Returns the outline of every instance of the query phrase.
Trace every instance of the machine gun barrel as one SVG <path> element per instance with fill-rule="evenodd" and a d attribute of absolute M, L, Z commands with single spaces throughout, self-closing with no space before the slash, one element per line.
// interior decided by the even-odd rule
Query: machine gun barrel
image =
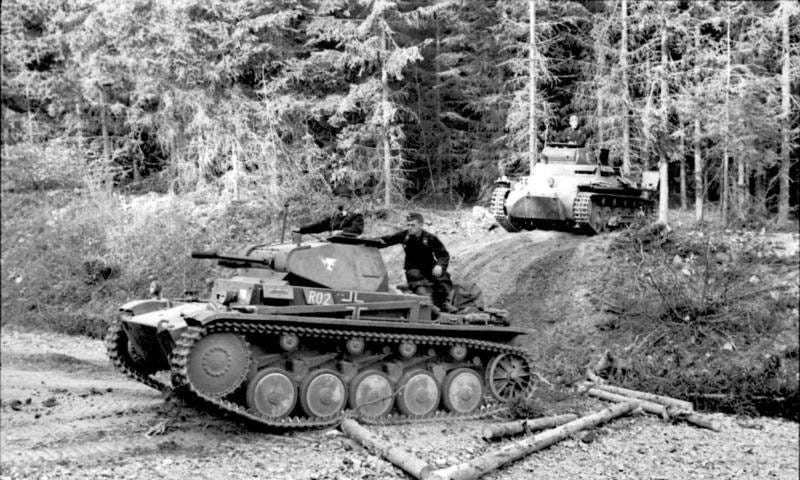
<path fill-rule="evenodd" d="M 222 262 L 229 262 L 266 265 L 271 267 L 273 264 L 274 258 L 258 258 L 243 256 L 223 254 L 219 254 L 215 251 L 191 251 L 191 258 L 204 259 L 211 259 L 218 260 Z"/>

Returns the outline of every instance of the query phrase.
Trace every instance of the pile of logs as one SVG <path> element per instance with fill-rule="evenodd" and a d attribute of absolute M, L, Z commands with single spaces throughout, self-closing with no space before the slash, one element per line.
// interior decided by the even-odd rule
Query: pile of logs
<path fill-rule="evenodd" d="M 345 433 L 358 441 L 371 452 L 391 462 L 419 480 L 469 480 L 476 479 L 489 472 L 556 443 L 579 432 L 629 413 L 642 411 L 655 414 L 665 419 L 680 419 L 718 432 L 719 426 L 702 418 L 694 412 L 692 404 L 678 399 L 607 385 L 595 378 L 593 382 L 583 382 L 580 386 L 586 394 L 615 403 L 610 407 L 579 418 L 573 414 L 558 415 L 549 417 L 494 424 L 483 429 L 481 437 L 487 441 L 517 434 L 544 431 L 498 447 L 472 460 L 437 470 L 423 460 L 393 445 L 374 434 L 353 419 L 343 420 L 341 427 Z"/>

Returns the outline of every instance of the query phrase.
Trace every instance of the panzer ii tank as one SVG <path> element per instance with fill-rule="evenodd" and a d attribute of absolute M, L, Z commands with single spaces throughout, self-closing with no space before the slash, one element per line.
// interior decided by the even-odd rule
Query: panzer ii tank
<path fill-rule="evenodd" d="M 216 279 L 208 301 L 137 300 L 122 306 L 105 339 L 109 357 L 118 369 L 136 380 L 159 390 L 178 389 L 189 397 L 249 421 L 272 427 L 302 428 L 332 425 L 348 414 L 368 421 L 389 422 L 456 416 L 482 416 L 503 409 L 503 403 L 527 393 L 533 386 L 531 357 L 511 342 L 514 338 L 528 331 L 510 327 L 507 319 L 493 311 L 480 311 L 467 314 L 437 314 L 429 297 L 392 292 L 376 240 L 335 236 L 327 241 L 253 246 L 236 255 L 223 255 L 212 252 L 192 252 L 193 258 L 217 260 L 220 265 L 237 269 L 235 277 Z"/>
<path fill-rule="evenodd" d="M 540 228 L 575 227 L 593 233 L 602 233 L 613 228 L 628 225 L 638 216 L 649 214 L 653 208 L 652 192 L 658 189 L 658 171 L 643 171 L 639 179 L 622 176 L 618 168 L 607 166 L 608 150 L 602 150 L 600 158 L 596 159 L 591 149 L 567 144 L 552 143 L 544 147 L 537 162 L 529 175 L 512 180 L 503 175 L 495 184 L 491 200 L 490 210 L 499 225 L 510 232 Z"/>

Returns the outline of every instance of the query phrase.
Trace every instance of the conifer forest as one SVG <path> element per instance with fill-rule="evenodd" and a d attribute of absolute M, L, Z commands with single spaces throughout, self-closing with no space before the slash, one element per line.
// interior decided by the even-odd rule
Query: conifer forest
<path fill-rule="evenodd" d="M 134 188 L 182 193 L 206 187 L 239 198 L 258 198 L 277 209 L 286 200 L 344 188 L 387 206 L 407 198 L 455 204 L 485 201 L 501 165 L 524 172 L 549 136 L 565 127 L 569 114 L 576 114 L 594 131 L 593 146 L 607 149 L 624 171 L 658 169 L 672 207 L 693 210 L 697 221 L 709 215 L 739 224 L 767 216 L 781 223 L 795 215 L 798 203 L 798 4 L 792 1 L 504 0 L 275 0 L 270 2 L 205 0 L 108 2 L 99 0 L 13 0 L 2 6 L 2 135 L 4 190 L 22 190 L 79 184 L 101 189 Z"/>

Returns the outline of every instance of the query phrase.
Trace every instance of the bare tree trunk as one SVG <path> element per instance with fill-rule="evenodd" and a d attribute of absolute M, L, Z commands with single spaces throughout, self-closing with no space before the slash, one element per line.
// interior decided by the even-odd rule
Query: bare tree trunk
<path fill-rule="evenodd" d="M 382 125 L 383 133 L 382 137 L 383 149 L 383 160 L 384 192 L 384 208 L 389 209 L 391 205 L 392 171 L 391 173 L 391 148 L 389 136 L 389 97 L 388 74 L 385 64 L 388 47 L 385 32 L 382 32 L 382 45 L 384 58 L 382 60 L 381 73 L 382 95 Z"/>
<path fill-rule="evenodd" d="M 782 97 L 781 106 L 782 130 L 781 153 L 781 159 L 779 175 L 778 221 L 780 225 L 786 225 L 789 221 L 790 199 L 790 169 L 791 127 L 790 78 L 790 46 L 789 24 L 790 20 L 788 0 L 782 0 L 783 13 L 782 24 L 782 40 L 783 60 L 781 80 L 781 93 Z"/>
<path fill-rule="evenodd" d="M 25 89 L 26 100 L 28 104 L 27 113 L 27 123 L 28 143 L 33 144 L 34 140 L 33 127 L 33 116 L 30 99 L 30 86 L 26 82 Z M 107 127 L 106 126 L 104 120 L 103 122 L 103 128 Z"/>
<path fill-rule="evenodd" d="M 538 145 L 537 144 L 536 118 L 535 109 L 537 91 L 536 86 L 536 72 L 535 68 L 536 40 L 535 30 L 536 22 L 536 15 L 535 0 L 529 0 L 529 77 L 529 172 L 532 173 L 535 164 Z"/>
<path fill-rule="evenodd" d="M 661 1 L 661 25 L 662 29 L 661 36 L 661 76 L 660 95 L 661 119 L 662 123 L 661 128 L 661 138 L 657 140 L 663 143 L 669 138 L 668 131 L 669 127 L 668 118 L 668 88 L 667 75 L 668 63 L 667 40 L 666 3 Z M 664 225 L 668 225 L 669 194 L 668 161 L 665 150 L 665 145 L 658 145 L 659 159 L 659 210 L 658 221 Z"/>
<path fill-rule="evenodd" d="M 629 113 L 630 109 L 629 94 L 628 66 L 627 51 L 628 36 L 627 27 L 627 0 L 622 0 L 621 5 L 621 16 L 622 20 L 620 48 L 620 67 L 622 74 L 623 104 L 623 140 L 623 159 L 622 170 L 623 174 L 629 174 L 631 169 L 630 154 L 630 118 Z"/>
<path fill-rule="evenodd" d="M 440 68 L 439 64 L 440 46 L 440 28 L 439 19 L 437 16 L 436 21 L 436 55 L 434 59 L 435 73 L 435 80 L 438 82 L 440 78 L 439 75 Z M 436 177 L 437 179 L 441 178 L 443 173 L 442 150 L 442 143 L 441 139 L 433 139 L 436 143 Z M 435 113 L 436 117 L 435 122 L 441 131 L 442 122 L 441 117 L 441 98 L 439 88 L 434 88 L 433 92 L 435 96 Z M 431 178 L 431 183 L 435 190 L 434 180 Z"/>
<path fill-rule="evenodd" d="M 597 121 L 596 120 L 597 141 L 602 148 L 604 141 L 604 133 L 601 125 L 604 115 L 604 99 L 598 90 L 596 93 L 596 103 L 597 101 L 596 115 Z M 597 77 L 603 77 L 606 73 L 606 59 L 605 52 L 602 51 L 603 45 L 597 38 L 595 41 L 595 54 L 598 60 L 598 70 Z"/>
<path fill-rule="evenodd" d="M 233 201 L 239 201 L 240 199 L 239 183 L 241 173 L 240 169 L 239 152 L 238 153 L 239 147 L 238 141 L 235 141 L 232 147 L 231 160 L 232 164 L 233 180 Z"/>
<path fill-rule="evenodd" d="M 680 141 L 680 161 L 679 165 L 680 169 L 679 173 L 680 181 L 680 199 L 681 211 L 686 211 L 688 208 L 687 181 L 686 149 L 686 143 L 685 126 L 683 118 L 679 118 L 679 128 L 682 133 Z"/>
<path fill-rule="evenodd" d="M 424 480 L 472 480 L 477 479 L 489 472 L 511 462 L 556 443 L 565 438 L 579 431 L 590 428 L 630 412 L 638 407 L 638 401 L 634 401 L 618 404 L 541 433 L 518 442 L 512 442 L 485 454 L 470 461 L 434 471 L 423 477 Z"/>
<path fill-rule="evenodd" d="M 100 93 L 100 111 L 101 133 L 103 148 L 103 166 L 110 169 L 111 165 L 111 144 L 108 129 L 106 106 L 106 97 L 105 92 L 101 88 Z M 107 192 L 111 192 L 113 188 L 113 177 L 109 175 L 109 176 L 103 179 L 104 187 Z"/>
<path fill-rule="evenodd" d="M 490 425 L 483 428 L 481 437 L 485 440 L 489 440 L 513 435 L 524 432 L 528 432 L 556 427 L 577 419 L 577 415 L 573 414 L 564 414 L 553 416 L 507 422 Z"/>
<path fill-rule="evenodd" d="M 349 418 L 343 421 L 341 425 L 342 431 L 351 437 L 357 440 L 365 447 L 372 452 L 396 465 L 418 479 L 426 478 L 433 470 L 427 463 L 402 449 L 394 446 L 358 423 L 354 420 Z"/>
<path fill-rule="evenodd" d="M 723 144 L 722 175 L 721 181 L 722 193 L 721 218 L 723 225 L 727 226 L 729 218 L 728 219 L 729 198 L 730 194 L 729 189 L 729 113 L 729 107 L 731 68 L 731 56 L 730 49 L 731 45 L 730 32 L 731 15 L 730 8 L 728 4 L 727 17 L 726 40 L 726 74 L 725 107 L 725 123 Z"/>
<path fill-rule="evenodd" d="M 693 141 L 694 159 L 694 178 L 695 200 L 695 218 L 696 222 L 702 222 L 704 215 L 704 197 L 705 193 L 704 170 L 703 157 L 702 159 L 700 144 L 700 137 L 701 133 L 700 126 L 699 112 L 695 112 Z M 695 52 L 699 52 L 700 44 L 700 29 L 699 24 L 695 26 L 694 37 Z M 700 77 L 697 62 L 695 62 L 695 80 L 699 85 Z"/>

